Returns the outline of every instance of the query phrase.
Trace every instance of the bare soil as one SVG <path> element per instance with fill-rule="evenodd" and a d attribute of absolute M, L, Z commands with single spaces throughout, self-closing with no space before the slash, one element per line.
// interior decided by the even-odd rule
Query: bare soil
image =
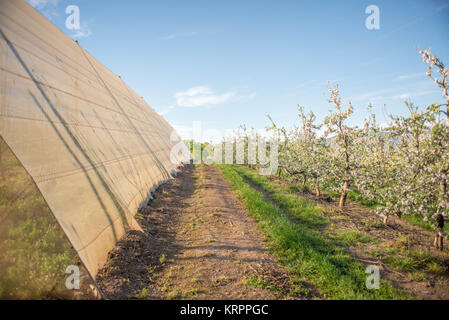
<path fill-rule="evenodd" d="M 268 251 L 262 235 L 257 229 L 257 222 L 246 213 L 242 205 L 232 193 L 229 185 L 214 166 L 200 166 L 186 165 L 177 177 L 159 188 L 149 206 L 136 216 L 144 232 L 130 231 L 110 253 L 108 261 L 97 277 L 99 287 L 106 299 L 293 299 L 303 299 L 302 293 L 294 292 L 290 276 L 286 270 L 276 263 L 276 259 Z M 258 278 L 270 286 L 262 285 L 258 282 L 244 281 Z"/>

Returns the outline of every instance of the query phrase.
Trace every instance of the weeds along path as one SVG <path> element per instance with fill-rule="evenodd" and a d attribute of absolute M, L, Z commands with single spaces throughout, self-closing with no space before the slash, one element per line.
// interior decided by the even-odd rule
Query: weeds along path
<path fill-rule="evenodd" d="M 237 197 L 241 199 L 249 213 L 258 220 L 260 226 L 269 239 L 268 245 L 292 274 L 306 281 L 310 281 L 324 298 L 339 299 L 410 299 L 414 297 L 403 290 L 394 287 L 390 281 L 381 277 L 379 289 L 370 288 L 366 287 L 367 274 L 365 273 L 366 265 L 357 260 L 338 239 L 329 236 L 327 232 L 330 226 L 330 220 L 317 206 L 293 194 L 284 193 L 271 184 L 268 178 L 260 175 L 256 172 L 240 166 L 221 165 L 220 169 L 225 177 L 230 183 Z"/>
<path fill-rule="evenodd" d="M 145 210 L 136 217 L 145 232 L 130 232 L 126 236 L 109 255 L 108 262 L 100 272 L 97 281 L 106 298 L 115 299 L 241 299 L 303 298 L 312 295 L 314 291 L 306 282 L 291 278 L 286 270 L 277 264 L 273 256 L 268 252 L 262 235 L 257 229 L 257 222 L 247 214 L 239 200 L 234 196 L 228 183 L 222 176 L 215 166 L 197 166 L 187 165 L 177 178 L 160 187 L 153 200 Z"/>
<path fill-rule="evenodd" d="M 390 216 L 388 226 L 384 225 L 372 209 L 365 207 L 350 199 L 343 210 L 338 208 L 338 199 L 326 198 L 319 198 L 310 193 L 298 191 L 294 184 L 284 178 L 272 176 L 268 178 L 270 184 L 285 193 L 297 195 L 317 205 L 330 221 L 329 227 L 326 231 L 327 235 L 343 243 L 356 259 L 366 264 L 378 265 L 382 276 L 390 280 L 396 286 L 412 293 L 421 299 L 449 299 L 449 252 L 447 247 L 443 252 L 433 248 L 433 233 L 420 227 L 412 225 L 408 220 Z"/>
<path fill-rule="evenodd" d="M 281 178 L 260 176 L 256 171 L 242 167 L 231 168 L 247 183 L 261 194 L 279 210 L 283 212 L 294 223 L 301 224 L 304 233 L 312 234 L 313 238 L 309 237 L 302 241 L 311 243 L 313 249 L 313 242 L 319 244 L 324 252 L 341 247 L 354 258 L 365 265 L 377 265 L 380 270 L 381 277 L 388 280 L 396 286 L 422 299 L 449 299 L 449 273 L 447 253 L 437 251 L 430 247 L 428 232 L 411 225 L 405 221 L 394 219 L 390 222 L 392 226 L 386 227 L 369 209 L 358 206 L 354 203 L 348 203 L 348 207 L 343 210 L 338 209 L 338 202 L 330 202 L 305 193 L 299 193 L 292 183 Z M 343 264 L 334 265 L 335 272 L 349 264 L 349 259 Z M 363 286 L 357 290 L 363 292 Z M 321 284 L 326 287 L 326 283 Z"/>

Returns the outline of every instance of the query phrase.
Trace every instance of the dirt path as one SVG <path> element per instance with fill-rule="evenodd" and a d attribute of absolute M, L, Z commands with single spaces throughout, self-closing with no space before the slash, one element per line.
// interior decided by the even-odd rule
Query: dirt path
<path fill-rule="evenodd" d="M 291 280 L 287 272 L 277 264 L 273 256 L 268 253 L 261 234 L 258 230 L 255 220 L 248 216 L 240 203 L 231 192 L 229 185 L 214 166 L 200 166 L 196 167 L 189 165 L 173 180 L 161 187 L 156 194 L 156 198 L 137 218 L 145 233 L 131 231 L 110 254 L 108 262 L 97 278 L 99 286 L 106 298 L 115 299 L 139 298 L 144 299 L 260 299 L 289 298 L 297 296 L 291 291 Z"/>

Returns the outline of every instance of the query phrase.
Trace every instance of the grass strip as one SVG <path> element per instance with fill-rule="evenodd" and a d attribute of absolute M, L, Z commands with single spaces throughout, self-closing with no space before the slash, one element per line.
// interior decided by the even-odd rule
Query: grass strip
<path fill-rule="evenodd" d="M 365 272 L 366 266 L 359 262 L 339 243 L 325 236 L 324 229 L 331 223 L 322 212 L 313 204 L 295 195 L 282 192 L 275 187 L 266 177 L 244 167 L 232 165 L 220 165 L 219 168 L 226 180 L 228 180 L 235 194 L 244 204 L 249 214 L 257 220 L 260 228 L 267 237 L 270 250 L 277 256 L 279 263 L 286 266 L 292 274 L 312 283 L 324 298 L 335 299 L 411 299 L 411 295 L 395 287 L 387 280 L 381 279 L 379 289 L 367 290 L 366 283 L 367 275 Z M 264 190 L 278 206 L 275 205 L 247 183 L 245 179 Z"/>

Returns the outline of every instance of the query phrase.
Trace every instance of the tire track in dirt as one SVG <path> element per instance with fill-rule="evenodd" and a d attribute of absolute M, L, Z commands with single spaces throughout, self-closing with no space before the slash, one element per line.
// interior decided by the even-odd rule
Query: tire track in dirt
<path fill-rule="evenodd" d="M 162 186 L 156 193 L 156 199 L 136 217 L 145 232 L 129 232 L 110 254 L 108 262 L 100 272 L 97 281 L 106 298 L 117 299 L 139 298 L 144 299 L 269 299 L 299 297 L 292 290 L 291 280 L 287 271 L 276 263 L 275 259 L 268 251 L 262 235 L 257 229 L 257 222 L 248 216 L 239 200 L 233 195 L 230 187 L 215 166 L 197 166 L 187 165 L 177 178 Z M 252 279 L 253 286 L 248 284 L 247 279 Z M 253 281 L 261 278 L 264 281 Z"/>

